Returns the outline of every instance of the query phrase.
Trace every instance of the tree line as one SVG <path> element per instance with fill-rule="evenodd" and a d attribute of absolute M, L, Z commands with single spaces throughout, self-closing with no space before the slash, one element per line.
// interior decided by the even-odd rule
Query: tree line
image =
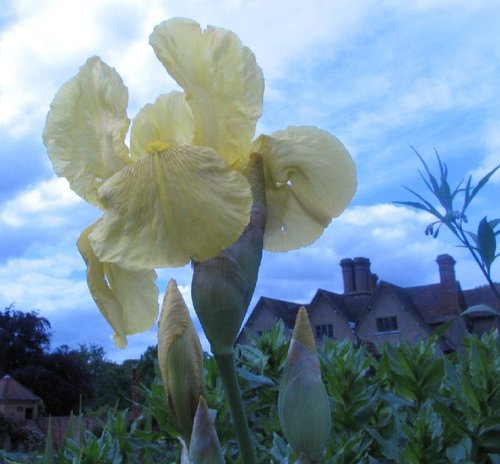
<path fill-rule="evenodd" d="M 148 384 L 154 375 L 154 366 L 156 355 L 156 346 L 149 347 L 139 360 L 128 360 L 120 364 L 107 360 L 105 350 L 96 344 L 82 344 L 76 349 L 63 345 L 51 350 L 51 340 L 52 334 L 50 322 L 35 311 L 20 311 L 11 305 L 0 312 L 0 378 L 7 374 L 28 388 L 43 400 L 43 414 L 56 416 L 77 413 L 81 410 L 98 413 L 106 410 L 110 407 L 127 408 L 131 407 L 131 374 L 133 367 L 137 369 L 139 382 Z"/>

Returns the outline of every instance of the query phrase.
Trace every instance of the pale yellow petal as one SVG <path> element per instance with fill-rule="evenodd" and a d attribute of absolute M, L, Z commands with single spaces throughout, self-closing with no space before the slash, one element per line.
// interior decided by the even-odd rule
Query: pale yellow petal
<path fill-rule="evenodd" d="M 271 251 L 285 251 L 309 245 L 317 239 L 329 224 L 332 218 L 338 216 L 346 207 L 354 195 L 356 188 L 356 172 L 354 163 L 346 149 L 339 140 L 330 134 L 315 127 L 303 126 L 288 128 L 268 136 L 261 136 L 254 142 L 254 151 L 262 153 L 264 161 L 268 214 L 264 239 L 264 248 Z"/>
<path fill-rule="evenodd" d="M 126 346 L 126 335 L 142 332 L 152 327 L 158 315 L 158 290 L 155 284 L 156 274 L 154 270 L 142 270 L 136 271 L 127 269 L 115 264 L 101 262 L 96 256 L 89 241 L 89 235 L 100 221 L 83 231 L 77 242 L 78 248 L 87 265 L 87 280 L 89 289 L 96 304 L 107 321 L 114 330 L 113 338 L 116 345 L 122 348 Z"/>
<path fill-rule="evenodd" d="M 131 154 L 135 160 L 152 153 L 163 151 L 175 146 L 192 145 L 194 134 L 194 122 L 191 108 L 186 100 L 185 94 L 180 92 L 172 92 L 166 95 L 162 95 L 156 99 L 155 103 L 144 106 L 133 121 L 131 131 Z"/>
<path fill-rule="evenodd" d="M 130 162 L 128 149 L 124 141 L 130 123 L 126 113 L 128 92 L 117 72 L 104 63 L 97 57 L 92 57 L 82 66 L 76 76 L 64 84 L 55 96 L 48 114 L 43 134 L 43 140 L 54 169 L 57 175 L 67 178 L 72 189 L 90 203 L 98 205 L 97 190 L 102 183 Z"/>
<path fill-rule="evenodd" d="M 90 236 L 93 248 L 101 260 L 108 262 L 123 262 L 132 267 L 151 268 L 185 265 L 191 259 L 203 261 L 214 256 L 237 240 L 248 223 L 252 200 L 249 184 L 242 174 L 228 168 L 216 152 L 206 147 L 177 147 L 162 153 L 152 154 L 128 166 L 110 179 L 101 188 L 99 194 L 105 208 L 103 219 L 97 226 Z"/>
<path fill-rule="evenodd" d="M 177 18 L 166 21 L 155 27 L 150 37 L 150 42 L 156 54 L 169 73 L 186 92 L 188 101 L 193 109 L 196 131 L 195 144 L 212 147 L 220 153 L 229 165 L 244 166 L 250 153 L 251 141 L 253 137 L 257 119 L 261 116 L 264 85 L 262 72 L 256 62 L 253 54 L 248 48 L 243 46 L 239 38 L 233 32 L 209 26 L 203 32 L 197 23 L 191 20 Z"/>

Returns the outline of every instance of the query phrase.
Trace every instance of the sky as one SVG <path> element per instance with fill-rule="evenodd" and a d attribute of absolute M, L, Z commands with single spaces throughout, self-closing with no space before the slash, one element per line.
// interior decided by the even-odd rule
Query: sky
<path fill-rule="evenodd" d="M 403 186 L 425 193 L 413 147 L 436 169 L 435 149 L 447 165 L 454 183 L 471 175 L 477 180 L 500 162 L 500 5 L 497 1 L 467 0 L 347 0 L 183 0 L 0 0 L 0 309 L 12 305 L 23 311 L 36 310 L 50 321 L 53 330 L 52 347 L 95 343 L 104 347 L 109 359 L 116 361 L 139 357 L 149 345 L 156 343 L 156 327 L 143 334 L 130 336 L 126 350 L 116 349 L 111 340 L 112 331 L 98 311 L 87 289 L 84 264 L 75 245 L 80 232 L 99 217 L 101 213 L 71 192 L 65 179 L 54 176 L 41 136 L 49 106 L 58 88 L 75 74 L 88 57 L 97 55 L 119 72 L 129 90 L 128 116 L 133 118 L 142 106 L 178 87 L 155 57 L 147 38 L 156 24 L 171 17 L 190 17 L 201 24 L 229 28 L 253 51 L 265 77 L 264 111 L 256 132 L 269 134 L 289 125 L 314 125 L 335 134 L 348 149 L 357 166 L 358 190 L 347 210 L 329 226 L 319 240 L 307 248 L 285 253 L 264 253 L 258 282 L 250 310 L 261 296 L 307 303 L 319 288 L 342 293 L 341 258 L 369 257 L 372 271 L 385 281 L 405 287 L 439 282 L 436 256 L 447 252 L 457 260 L 456 275 L 465 290 L 486 283 L 465 250 L 456 246 L 453 236 L 443 231 L 436 240 L 423 235 L 431 217 L 393 202 L 413 199 Z M 483 216 L 499 217 L 500 174 L 496 174 L 478 198 L 470 216 L 471 230 Z M 192 270 L 188 267 L 159 270 L 160 299 L 170 278 L 176 279 L 189 307 Z M 493 269 L 493 278 L 500 280 L 499 267 Z"/>

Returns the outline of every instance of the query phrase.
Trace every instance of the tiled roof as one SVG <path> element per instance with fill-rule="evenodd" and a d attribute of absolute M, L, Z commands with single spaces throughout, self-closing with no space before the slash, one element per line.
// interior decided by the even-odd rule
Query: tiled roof
<path fill-rule="evenodd" d="M 7 374 L 0 381 L 0 403 L 8 401 L 40 401 L 40 397 L 39 397 L 34 394 L 28 389 Z"/>
<path fill-rule="evenodd" d="M 404 289 L 415 305 L 424 321 L 430 324 L 434 324 L 443 322 L 448 319 L 446 318 L 442 310 L 442 288 L 441 284 L 432 284 L 428 285 L 411 287 L 407 287 Z"/>
<path fill-rule="evenodd" d="M 277 317 L 283 321 L 288 328 L 293 329 L 298 311 L 302 305 L 307 308 L 308 305 L 299 304 L 282 300 L 273 299 L 265 297 L 261 297 L 260 302 L 267 305 L 267 307 L 271 308 L 274 313 Z"/>

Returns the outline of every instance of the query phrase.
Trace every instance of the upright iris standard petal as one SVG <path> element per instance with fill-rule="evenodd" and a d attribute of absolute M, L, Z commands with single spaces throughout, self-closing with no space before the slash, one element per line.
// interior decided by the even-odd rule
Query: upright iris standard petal
<path fill-rule="evenodd" d="M 220 153 L 229 165 L 245 166 L 251 150 L 251 140 L 254 136 L 257 119 L 261 116 L 264 85 L 262 72 L 255 60 L 253 53 L 245 47 L 234 33 L 220 28 L 209 27 L 204 31 L 192 20 L 175 18 L 162 23 L 156 27 L 150 37 L 150 42 L 156 54 L 169 73 L 186 92 L 188 101 L 192 108 L 196 126 L 195 144 L 212 147 Z"/>
<path fill-rule="evenodd" d="M 56 174 L 67 178 L 72 189 L 90 203 L 98 206 L 97 191 L 102 183 L 130 162 L 128 149 L 124 141 L 130 123 L 126 113 L 128 98 L 128 91 L 117 72 L 104 63 L 96 56 L 86 62 L 75 77 L 63 85 L 53 100 L 43 133 L 43 139 Z"/>
<path fill-rule="evenodd" d="M 215 151 L 206 147 L 177 147 L 164 152 L 150 155 L 126 167 L 103 184 L 99 192 L 105 211 L 103 218 L 96 226 L 90 237 L 93 249 L 102 262 L 126 262 L 129 267 L 150 268 L 185 265 L 190 260 L 203 261 L 214 256 L 237 240 L 248 223 L 252 200 L 250 186 L 243 175 L 229 168 Z"/>
<path fill-rule="evenodd" d="M 158 312 L 158 291 L 156 285 L 156 274 L 154 270 L 145 270 L 135 271 L 126 269 L 118 265 L 102 262 L 95 256 L 89 241 L 89 235 L 97 224 L 94 224 L 83 231 L 77 242 L 78 248 L 87 265 L 87 283 L 92 296 L 102 314 L 114 330 L 114 341 L 117 346 L 122 348 L 126 346 L 126 335 L 142 332 L 150 328 L 156 320 Z"/>
<path fill-rule="evenodd" d="M 268 215 L 264 240 L 264 248 L 271 251 L 285 251 L 309 245 L 317 239 L 329 224 L 332 218 L 338 216 L 346 208 L 356 189 L 356 179 L 355 166 L 348 152 L 338 139 L 327 132 L 311 126 L 289 127 L 270 136 L 261 135 L 254 143 L 254 150 L 262 154 L 264 161 Z"/>
<path fill-rule="evenodd" d="M 154 104 L 148 104 L 143 107 L 132 123 L 131 132 L 131 154 L 134 159 L 139 159 L 149 154 L 164 151 L 174 146 L 192 145 L 194 134 L 194 122 L 191 108 L 187 102 L 185 94 L 180 92 L 173 92 L 158 97 Z"/>

